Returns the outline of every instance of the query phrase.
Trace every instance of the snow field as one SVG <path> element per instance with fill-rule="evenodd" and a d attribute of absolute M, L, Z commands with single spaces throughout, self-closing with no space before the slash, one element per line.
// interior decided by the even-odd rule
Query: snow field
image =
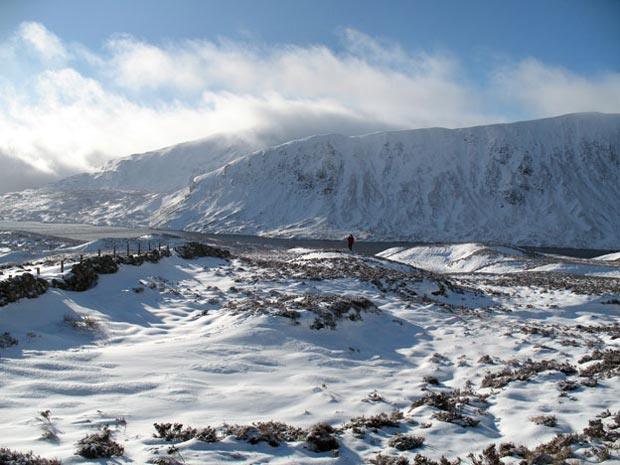
<path fill-rule="evenodd" d="M 246 463 L 325 463 L 362 464 L 379 453 L 412 457 L 417 451 L 431 458 L 465 456 L 490 444 L 510 441 L 532 447 L 551 439 L 558 432 L 579 432 L 604 409 L 618 410 L 619 376 L 600 379 L 597 387 L 580 387 L 564 396 L 557 383 L 577 378 L 550 369 L 499 388 L 481 388 L 482 379 L 515 361 L 552 360 L 581 367 L 579 360 L 596 348 L 620 348 L 611 331 L 583 332 L 576 325 L 610 327 L 618 323 L 618 305 L 601 303 L 611 296 L 580 293 L 576 290 L 502 284 L 486 273 L 441 277 L 378 258 L 338 253 L 295 249 L 287 251 L 242 252 L 232 261 L 209 258 L 186 260 L 174 257 L 136 267 L 123 265 L 117 274 L 100 276 L 97 287 L 81 293 L 52 289 L 37 299 L 23 300 L 0 308 L 0 333 L 9 332 L 20 344 L 0 350 L 0 435 L 3 446 L 62 459 L 66 465 L 89 462 L 74 454 L 76 441 L 108 423 L 126 452 L 115 463 L 146 463 L 158 454 L 165 456 L 170 444 L 154 437 L 154 422 L 178 422 L 197 427 L 275 420 L 306 428 L 323 420 L 338 427 L 354 418 L 399 410 L 405 415 L 400 428 L 368 430 L 362 439 L 347 429 L 340 437 L 340 454 L 308 452 L 301 442 L 285 443 L 276 448 L 263 443 L 253 446 L 230 436 L 215 444 L 192 440 L 176 445 L 187 464 Z M 339 320 L 335 329 L 310 329 L 317 315 L 303 310 L 296 319 L 277 316 L 278 301 L 293 309 L 289 296 L 303 296 L 368 298 L 380 311 L 361 313 L 361 321 Z M 469 382 L 477 393 L 489 395 L 484 406 L 463 405 L 463 412 L 480 421 L 479 426 L 468 428 L 434 419 L 437 409 L 426 404 L 412 409 L 411 404 L 426 394 L 466 388 Z M 449 268 L 447 260 L 462 261 L 480 248 L 472 243 L 449 250 L 425 250 L 420 256 L 436 270 Z M 425 437 L 423 448 L 407 453 L 386 445 L 389 438 L 398 431 Z M 48 409 L 57 440 L 41 440 L 41 433 L 48 424 L 38 413 Z M 64 316 L 88 317 L 97 323 L 91 328 L 70 326 Z M 557 416 L 557 427 L 534 424 L 529 418 L 545 414 Z M 46 277 L 60 272 L 52 265 L 42 271 Z M 429 376 L 437 379 L 439 386 L 428 383 Z"/>

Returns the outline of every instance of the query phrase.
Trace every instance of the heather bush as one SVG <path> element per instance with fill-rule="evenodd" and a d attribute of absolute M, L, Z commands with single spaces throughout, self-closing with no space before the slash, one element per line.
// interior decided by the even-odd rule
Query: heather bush
<path fill-rule="evenodd" d="M 557 418 L 553 415 L 539 415 L 541 416 L 530 417 L 529 420 L 534 423 L 538 425 L 542 425 L 550 427 L 555 427 L 557 424 Z"/>
<path fill-rule="evenodd" d="M 0 464 L 5 465 L 62 465 L 62 461 L 55 459 L 46 459 L 39 456 L 36 456 L 31 452 L 24 453 L 11 450 L 7 448 L 0 448 Z"/>
<path fill-rule="evenodd" d="M 100 327 L 98 320 L 96 318 L 89 316 L 79 315 L 76 317 L 68 314 L 64 314 L 63 321 L 70 326 L 75 329 L 81 329 L 91 331 L 99 331 Z"/>
<path fill-rule="evenodd" d="M 336 430 L 330 425 L 324 422 L 313 425 L 308 432 L 305 439 L 307 448 L 312 451 L 317 452 L 325 452 L 339 449 L 339 443 L 336 437 Z"/>
<path fill-rule="evenodd" d="M 401 434 L 396 434 L 388 440 L 388 445 L 402 451 L 417 449 L 423 445 L 426 439 L 423 437 Z"/>
<path fill-rule="evenodd" d="M 5 349 L 18 344 L 18 340 L 11 336 L 12 335 L 8 332 L 4 332 L 4 333 L 0 335 L 0 349 Z"/>
<path fill-rule="evenodd" d="M 78 441 L 77 446 L 76 454 L 86 458 L 94 459 L 99 458 L 110 458 L 114 456 L 122 456 L 124 452 L 124 447 L 111 439 L 111 432 L 106 425 L 101 432 L 88 435 Z"/>
<path fill-rule="evenodd" d="M 184 442 L 194 438 L 204 442 L 215 442 L 219 441 L 216 431 L 213 427 L 209 426 L 200 430 L 189 426 L 185 427 L 180 423 L 154 423 L 154 427 L 157 432 L 154 437 L 163 439 L 169 442 Z"/>
<path fill-rule="evenodd" d="M 267 422 L 258 422 L 251 425 L 240 425 L 226 426 L 223 433 L 227 435 L 232 435 L 237 439 L 245 441 L 251 444 L 257 444 L 260 442 L 265 442 L 273 447 L 278 447 L 282 441 L 300 441 L 306 439 L 305 433 L 303 429 L 279 422 L 271 421 Z"/>

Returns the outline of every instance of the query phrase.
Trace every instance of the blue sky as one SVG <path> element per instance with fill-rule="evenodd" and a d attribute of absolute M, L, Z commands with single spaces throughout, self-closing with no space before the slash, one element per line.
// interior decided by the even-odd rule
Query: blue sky
<path fill-rule="evenodd" d="M 197 1 L 117 0 L 95 1 L 73 0 L 3 0 L 0 28 L 5 36 L 13 32 L 15 25 L 23 21 L 39 21 L 65 40 L 81 42 L 96 50 L 114 33 L 128 33 L 155 44 L 187 38 L 215 38 L 251 39 L 273 44 L 324 44 L 336 50 L 339 46 L 337 31 L 346 26 L 372 35 L 396 41 L 408 49 L 446 50 L 472 62 L 473 68 L 479 60 L 495 55 L 517 59 L 531 56 L 579 72 L 598 72 L 611 69 L 620 71 L 620 0 L 454 0 L 450 1 L 424 0 L 393 1 L 345 0 L 207 0 Z"/>
<path fill-rule="evenodd" d="M 91 170 L 107 160 L 221 132 L 252 131 L 275 134 L 282 139 L 305 136 L 319 132 L 361 133 L 377 130 L 438 126 L 455 127 L 535 118 L 580 111 L 620 112 L 620 0 L 454 1 L 283 0 L 171 1 L 0 0 L 0 169 L 0 193 L 80 171 Z"/>

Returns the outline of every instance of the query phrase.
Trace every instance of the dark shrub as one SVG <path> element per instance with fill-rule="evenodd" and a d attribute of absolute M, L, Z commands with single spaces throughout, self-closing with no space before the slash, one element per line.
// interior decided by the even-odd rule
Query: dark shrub
<path fill-rule="evenodd" d="M 32 452 L 23 453 L 4 448 L 0 448 L 0 464 L 5 465 L 62 465 L 62 462 L 56 459 L 46 459 L 39 456 L 35 456 Z"/>
<path fill-rule="evenodd" d="M 194 438 L 198 434 L 198 430 L 189 426 L 184 428 L 182 423 L 154 423 L 154 427 L 158 433 L 153 436 L 167 441 L 184 442 Z"/>
<path fill-rule="evenodd" d="M 9 332 L 4 332 L 0 337 L 0 348 L 4 349 L 18 344 L 18 340 L 12 337 Z"/>
<path fill-rule="evenodd" d="M 316 452 L 325 452 L 339 449 L 339 443 L 335 435 L 337 431 L 330 425 L 324 422 L 313 425 L 310 429 L 305 439 L 306 441 L 306 447 L 310 450 Z"/>
<path fill-rule="evenodd" d="M 257 444 L 264 441 L 273 447 L 279 446 L 282 441 L 299 441 L 305 439 L 305 433 L 303 429 L 291 426 L 280 422 L 270 421 L 268 422 L 260 422 L 249 425 L 237 425 L 225 427 L 224 434 L 232 435 L 237 439 L 246 441 L 251 444 Z"/>
<path fill-rule="evenodd" d="M 400 422 L 404 417 L 403 413 L 397 410 L 395 410 L 389 415 L 382 413 L 369 417 L 362 416 L 353 418 L 350 422 L 343 427 L 346 429 L 357 429 L 368 428 L 376 430 L 388 427 L 392 427 L 396 428 L 400 427 Z"/>
<path fill-rule="evenodd" d="M 530 417 L 530 421 L 538 425 L 542 425 L 550 427 L 555 427 L 557 424 L 557 418 L 553 415 L 542 415 L 534 417 Z"/>
<path fill-rule="evenodd" d="M 388 445 L 402 451 L 411 450 L 421 447 L 425 443 L 425 438 L 423 437 L 401 434 L 397 434 L 388 440 Z"/>
<path fill-rule="evenodd" d="M 107 426 L 99 433 L 94 433 L 86 436 L 78 441 L 76 454 L 86 458 L 94 459 L 97 458 L 109 458 L 115 456 L 122 456 L 125 448 L 111 439 L 111 432 Z"/>

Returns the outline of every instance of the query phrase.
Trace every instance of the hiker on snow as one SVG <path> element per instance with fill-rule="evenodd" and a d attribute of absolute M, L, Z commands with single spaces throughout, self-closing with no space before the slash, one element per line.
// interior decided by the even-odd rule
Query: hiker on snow
<path fill-rule="evenodd" d="M 351 234 L 346 238 L 349 250 L 352 251 L 353 249 L 353 245 L 355 241 L 354 236 Z"/>

